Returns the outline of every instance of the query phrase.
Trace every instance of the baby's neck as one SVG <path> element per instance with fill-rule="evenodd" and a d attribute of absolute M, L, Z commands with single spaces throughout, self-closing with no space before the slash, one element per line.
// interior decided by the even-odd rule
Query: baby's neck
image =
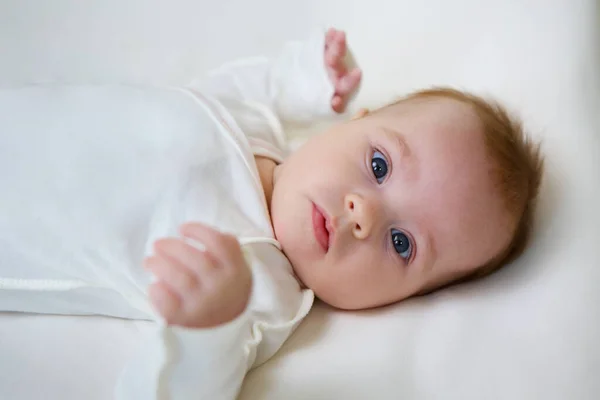
<path fill-rule="evenodd" d="M 255 156 L 255 160 L 264 192 L 270 217 L 271 219 L 271 202 L 273 191 L 278 174 L 280 165 L 276 164 L 272 159 L 260 156 Z M 302 288 L 306 288 L 303 282 L 295 275 L 298 282 Z"/>
<path fill-rule="evenodd" d="M 274 175 L 277 164 L 271 159 L 261 156 L 255 156 L 255 160 L 259 174 L 266 200 L 268 209 L 270 214 L 271 206 L 271 202 L 274 186 Z"/>

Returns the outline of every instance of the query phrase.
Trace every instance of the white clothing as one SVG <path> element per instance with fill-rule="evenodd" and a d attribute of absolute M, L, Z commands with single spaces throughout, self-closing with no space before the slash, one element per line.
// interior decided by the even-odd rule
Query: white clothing
<path fill-rule="evenodd" d="M 254 157 L 259 154 L 281 162 L 285 156 L 285 142 L 279 121 L 305 121 L 331 113 L 329 102 L 334 91 L 325 73 L 323 58 L 324 40 L 322 35 L 308 42 L 290 44 L 274 63 L 261 59 L 232 64 L 212 73 L 206 82 L 193 84 L 191 88 L 144 88 L 133 86 L 35 86 L 0 91 L 0 181 L 3 193 L 0 199 L 0 310 L 60 314 L 93 314 L 156 321 L 156 330 L 146 337 L 137 355 L 125 369 L 116 390 L 118 399 L 230 399 L 236 396 L 246 371 L 272 357 L 308 312 L 315 296 L 309 289 L 301 289 L 291 267 L 275 240 Z M 141 265 L 157 238 L 178 235 L 177 229 L 183 222 L 200 221 L 237 236 L 253 274 L 253 290 L 250 304 L 242 315 L 231 322 L 213 329 L 191 329 L 167 326 L 149 305 L 146 290 L 152 278 Z"/>

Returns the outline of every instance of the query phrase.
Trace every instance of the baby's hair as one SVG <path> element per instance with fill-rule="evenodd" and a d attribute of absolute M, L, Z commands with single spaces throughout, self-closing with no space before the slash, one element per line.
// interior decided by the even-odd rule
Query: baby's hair
<path fill-rule="evenodd" d="M 484 264 L 467 274 L 435 287 L 426 288 L 421 294 L 425 294 L 452 285 L 481 278 L 491 274 L 520 256 L 526 248 L 532 229 L 534 213 L 543 171 L 544 160 L 540 150 L 540 144 L 535 142 L 524 133 L 521 121 L 508 113 L 506 109 L 496 101 L 485 99 L 474 94 L 446 87 L 436 87 L 414 92 L 391 105 L 413 100 L 438 98 L 458 101 L 471 107 L 482 124 L 485 144 L 491 163 L 490 175 L 504 201 L 506 209 L 516 221 L 516 228 L 507 247 Z"/>

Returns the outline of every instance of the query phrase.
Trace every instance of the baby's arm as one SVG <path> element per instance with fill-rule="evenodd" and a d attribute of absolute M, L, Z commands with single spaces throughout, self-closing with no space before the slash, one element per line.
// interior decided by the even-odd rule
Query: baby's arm
<path fill-rule="evenodd" d="M 325 35 L 305 42 L 293 42 L 288 44 L 277 59 L 271 60 L 262 58 L 231 63 L 209 74 L 208 79 L 201 83 L 192 86 L 212 95 L 224 102 L 238 102 L 259 104 L 268 108 L 282 121 L 304 122 L 331 114 L 332 110 L 339 113 L 344 111 L 351 95 L 358 86 L 361 78 L 361 72 L 359 68 L 348 69 L 344 61 L 347 51 L 345 33 L 331 28 Z"/>
<path fill-rule="evenodd" d="M 147 338 L 144 344 L 125 369 L 117 389 L 117 399 L 122 400 L 137 399 L 160 400 L 195 399 L 232 400 L 236 398 L 247 370 L 250 357 L 245 346 L 251 339 L 250 316 L 245 311 L 252 288 L 252 275 L 241 248 L 235 238 L 198 223 L 182 225 L 180 237 L 166 238 L 155 242 L 154 254 L 145 260 L 144 265 L 157 279 L 149 288 L 149 296 L 154 307 L 164 320 Z M 205 250 L 200 250 L 190 242 L 204 245 Z"/>

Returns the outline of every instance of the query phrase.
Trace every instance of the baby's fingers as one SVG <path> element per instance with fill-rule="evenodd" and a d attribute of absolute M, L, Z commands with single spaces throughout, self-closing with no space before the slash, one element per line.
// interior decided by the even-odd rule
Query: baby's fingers
<path fill-rule="evenodd" d="M 178 238 L 165 238 L 155 242 L 154 247 L 157 254 L 195 272 L 199 272 L 204 269 L 214 267 L 215 262 L 207 252 L 198 249 Z"/>
<path fill-rule="evenodd" d="M 325 60 L 326 64 L 329 68 L 330 74 L 336 76 L 342 73 L 343 65 L 341 57 L 339 50 L 339 47 L 330 47 L 327 51 L 325 55 Z"/>
<path fill-rule="evenodd" d="M 362 72 L 359 68 L 355 68 L 342 77 L 336 82 L 335 86 L 336 94 L 342 96 L 346 96 L 353 92 L 358 86 L 360 82 L 362 76 Z"/>
<path fill-rule="evenodd" d="M 334 39 L 337 34 L 337 30 L 333 28 L 329 28 L 326 33 L 325 37 L 325 41 L 326 47 L 327 48 L 333 39 Z"/>
<path fill-rule="evenodd" d="M 181 319 L 182 309 L 182 299 L 165 284 L 160 282 L 156 282 L 149 287 L 148 291 L 148 295 L 153 306 L 168 324 L 176 324 Z"/>
<path fill-rule="evenodd" d="M 148 258 L 144 262 L 144 266 L 160 281 L 165 284 L 175 293 L 182 297 L 191 292 L 198 289 L 199 285 L 199 281 L 197 276 L 192 270 L 173 261 L 159 256 L 153 256 Z"/>
<path fill-rule="evenodd" d="M 336 32 L 332 34 L 331 38 L 326 41 L 325 54 L 325 63 L 331 70 L 330 72 L 337 75 L 345 73 L 346 70 L 344 62 L 344 58 L 346 53 L 346 48 L 345 35 L 341 32 Z"/>
<path fill-rule="evenodd" d="M 344 102 L 343 98 L 339 95 L 334 95 L 331 101 L 331 106 L 334 111 L 340 113 L 344 111 Z"/>
<path fill-rule="evenodd" d="M 199 223 L 184 224 L 181 228 L 181 233 L 186 237 L 202 243 L 208 249 L 210 249 L 210 254 L 220 266 L 229 266 L 238 265 L 244 261 L 239 243 L 235 237 L 229 234 L 225 234 L 206 225 Z"/>

